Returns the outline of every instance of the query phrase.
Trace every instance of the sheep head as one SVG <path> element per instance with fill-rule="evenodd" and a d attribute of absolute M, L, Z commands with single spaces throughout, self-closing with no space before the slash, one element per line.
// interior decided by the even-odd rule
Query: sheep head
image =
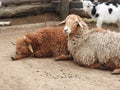
<path fill-rule="evenodd" d="M 11 60 L 17 60 L 30 56 L 33 52 L 33 51 L 32 47 L 30 43 L 31 43 L 31 39 L 30 41 L 26 36 L 24 36 L 22 37 L 17 40 L 16 47 L 16 55 L 14 57 L 10 57 L 13 59 Z"/>
<path fill-rule="evenodd" d="M 64 30 L 63 30 L 65 34 L 69 34 L 67 35 L 75 33 L 79 25 L 82 30 L 85 26 L 86 27 L 88 28 L 87 24 L 84 22 L 80 16 L 73 14 L 70 15 L 68 15 L 65 20 L 60 23 L 61 24 L 65 23 Z"/>

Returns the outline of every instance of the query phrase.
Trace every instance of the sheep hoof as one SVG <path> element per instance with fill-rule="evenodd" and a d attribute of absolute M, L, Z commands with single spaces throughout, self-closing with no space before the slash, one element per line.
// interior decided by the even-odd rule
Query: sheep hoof
<path fill-rule="evenodd" d="M 57 57 L 56 56 L 55 61 L 62 61 Z"/>
<path fill-rule="evenodd" d="M 119 75 L 120 73 L 112 72 L 110 73 L 113 75 Z"/>
<path fill-rule="evenodd" d="M 10 58 L 14 61 L 17 60 L 13 57 Z"/>
<path fill-rule="evenodd" d="M 115 75 L 120 75 L 120 69 L 116 69 L 110 74 Z"/>

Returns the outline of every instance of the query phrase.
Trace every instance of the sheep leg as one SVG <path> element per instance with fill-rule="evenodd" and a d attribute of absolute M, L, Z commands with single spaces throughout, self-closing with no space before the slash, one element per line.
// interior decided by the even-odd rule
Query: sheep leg
<path fill-rule="evenodd" d="M 99 64 L 97 63 L 95 64 L 93 64 L 89 66 L 90 68 L 94 69 L 98 69 L 99 68 Z"/>
<path fill-rule="evenodd" d="M 107 70 L 106 69 L 106 67 L 104 65 L 97 63 L 90 65 L 89 67 L 93 69 Z"/>
<path fill-rule="evenodd" d="M 52 56 L 51 53 L 45 52 L 41 50 L 40 50 L 38 51 L 37 51 L 30 56 L 38 58 L 48 57 L 51 57 Z"/>
<path fill-rule="evenodd" d="M 59 56 L 58 56 L 54 59 L 57 61 L 61 61 L 68 60 L 72 60 L 73 59 L 71 55 L 61 55 Z"/>
<path fill-rule="evenodd" d="M 118 68 L 114 70 L 113 71 L 111 74 L 116 75 L 120 74 L 120 68 Z"/>

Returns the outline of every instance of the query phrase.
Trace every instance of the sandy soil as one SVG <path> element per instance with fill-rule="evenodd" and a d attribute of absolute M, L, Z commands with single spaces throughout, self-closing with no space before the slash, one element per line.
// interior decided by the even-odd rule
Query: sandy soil
<path fill-rule="evenodd" d="M 48 21 L 60 21 L 60 20 L 57 14 L 53 13 L 43 13 L 45 14 L 37 15 L 32 15 L 24 17 L 15 18 L 1 19 L 0 20 L 1 21 L 11 21 L 12 25 L 17 25 L 30 24 L 43 22 Z"/>
<path fill-rule="evenodd" d="M 55 13 L 44 13 L 40 15 L 33 15 L 24 17 L 14 18 L 0 19 L 0 21 L 11 21 L 12 26 L 17 25 L 31 24 L 40 23 L 45 23 L 46 22 L 47 23 L 49 21 L 61 21 L 57 14 Z M 117 26 L 113 24 L 107 25 L 109 24 L 103 24 L 103 27 L 106 29 L 116 30 L 117 28 Z M 91 20 L 86 20 L 85 18 L 85 20 L 89 26 L 91 28 L 96 27 L 95 22 L 91 23 Z"/>
<path fill-rule="evenodd" d="M 23 35 L 27 32 L 35 30 L 37 28 L 41 27 L 41 25 L 41 24 L 34 24 L 32 25 L 22 25 L 6 27 L 0 27 L 0 54 L 0 90 L 120 90 L 120 75 L 113 75 L 109 74 L 112 72 L 108 71 L 105 71 L 93 69 L 85 68 L 79 66 L 75 63 L 72 61 L 54 61 L 54 58 L 27 58 L 17 61 L 12 61 L 10 57 L 14 55 L 15 49 L 15 45 L 13 45 L 18 37 L 22 36 Z M 110 28 L 117 28 L 112 26 L 111 26 Z M 44 24 L 42 24 L 42 26 L 44 26 Z M 93 28 L 95 25 L 94 23 Z"/>

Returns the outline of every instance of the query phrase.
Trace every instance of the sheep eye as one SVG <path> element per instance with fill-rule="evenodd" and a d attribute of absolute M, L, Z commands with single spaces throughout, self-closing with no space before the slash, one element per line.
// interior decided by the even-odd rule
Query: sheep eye
<path fill-rule="evenodd" d="M 26 43 L 24 43 L 23 46 L 28 46 L 28 44 Z"/>
<path fill-rule="evenodd" d="M 77 24 L 77 20 L 76 22 L 73 23 L 76 24 Z"/>
<path fill-rule="evenodd" d="M 21 55 L 21 52 L 16 51 L 16 55 Z"/>

